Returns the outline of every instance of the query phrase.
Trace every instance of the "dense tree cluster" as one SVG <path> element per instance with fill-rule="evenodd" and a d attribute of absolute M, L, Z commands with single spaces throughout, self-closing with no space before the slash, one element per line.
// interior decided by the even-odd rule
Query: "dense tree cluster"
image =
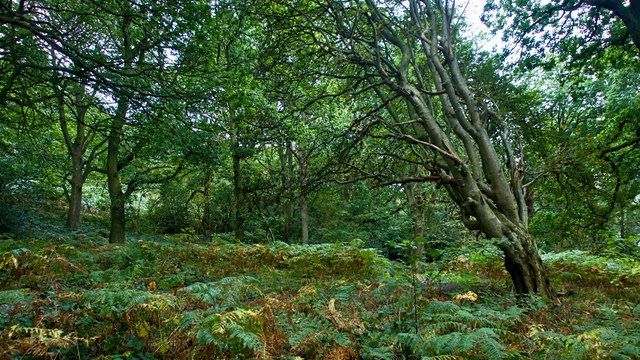
<path fill-rule="evenodd" d="M 484 19 L 506 34 L 521 56 L 517 62 L 505 54 L 481 52 L 462 32 L 466 24 L 456 3 L 443 0 L 204 1 L 160 2 L 152 0 L 4 1 L 0 2 L 0 188 L 5 219 L 16 217 L 8 207 L 15 199 L 64 200 L 68 207 L 67 226 L 80 227 L 83 214 L 99 211 L 109 218 L 110 243 L 124 243 L 127 231 L 195 232 L 204 238 L 227 237 L 249 242 L 280 241 L 306 244 L 361 239 L 370 246 L 382 249 L 390 242 L 417 238 L 419 255 L 431 256 L 460 240 L 473 241 L 476 234 L 491 239 L 502 252 L 517 293 L 554 296 L 538 252 L 536 237 L 547 246 L 599 248 L 611 241 L 640 234 L 640 77 L 638 1 L 552 1 L 543 6 L 533 1 L 488 1 Z M 4 219 L 0 233 L 19 227 Z"/>

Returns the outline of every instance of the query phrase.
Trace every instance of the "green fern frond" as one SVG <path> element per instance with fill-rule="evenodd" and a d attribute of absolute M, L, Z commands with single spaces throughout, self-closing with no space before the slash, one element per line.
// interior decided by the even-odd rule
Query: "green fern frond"
<path fill-rule="evenodd" d="M 28 289 L 20 289 L 16 290 L 8 290 L 0 291 L 0 304 L 5 305 L 14 305 L 23 303 L 26 299 L 25 293 L 26 294 L 28 293 Z"/>
<path fill-rule="evenodd" d="M 427 313 L 453 313 L 459 311 L 461 307 L 451 302 L 438 301 L 436 300 L 434 301 L 430 301 L 424 310 Z"/>
<path fill-rule="evenodd" d="M 172 297 L 165 294 L 155 294 L 145 291 L 126 289 L 116 287 L 107 288 L 91 290 L 84 293 L 81 299 L 81 303 L 89 308 L 95 309 L 102 315 L 110 315 L 113 313 L 120 313 L 129 309 L 135 306 L 141 306 L 150 309 L 162 309 L 176 306 L 176 302 Z"/>
<path fill-rule="evenodd" d="M 196 298 L 207 303 L 216 304 L 223 306 L 231 306 L 238 305 L 245 300 L 263 296 L 262 291 L 257 287 L 259 280 L 250 276 L 238 276 L 236 277 L 227 277 L 214 282 L 202 283 L 195 283 L 179 290 L 182 292 L 186 292 L 190 293 Z"/>
<path fill-rule="evenodd" d="M 386 360 L 393 360 L 394 358 L 393 348 L 390 346 L 378 347 L 374 347 L 364 346 L 361 351 L 363 358 L 367 359 Z"/>
<path fill-rule="evenodd" d="M 421 360 L 467 360 L 467 358 L 456 355 L 439 355 L 437 356 L 425 356 L 421 357 Z"/>
<path fill-rule="evenodd" d="M 442 335 L 453 332 L 462 332 L 468 329 L 468 325 L 460 322 L 452 321 L 445 321 L 436 323 L 426 326 L 425 328 L 427 332 L 431 332 L 437 335 Z"/>
<path fill-rule="evenodd" d="M 403 347 L 411 349 L 412 352 L 416 352 L 417 349 L 422 345 L 423 341 L 423 339 L 418 335 L 410 333 L 400 333 L 396 335 L 399 342 Z"/>
<path fill-rule="evenodd" d="M 239 340 L 242 345 L 247 349 L 249 349 L 257 353 L 264 351 L 265 344 L 261 341 L 259 336 L 253 333 L 246 330 L 243 326 L 236 324 L 229 324 L 226 328 L 230 333 L 230 338 Z"/>
<path fill-rule="evenodd" d="M 499 343 L 500 337 L 493 329 L 487 328 L 482 328 L 477 330 L 470 334 L 473 339 L 473 341 L 477 346 L 486 359 L 499 359 L 506 358 L 509 354 L 505 353 L 506 349 L 503 345 Z"/>

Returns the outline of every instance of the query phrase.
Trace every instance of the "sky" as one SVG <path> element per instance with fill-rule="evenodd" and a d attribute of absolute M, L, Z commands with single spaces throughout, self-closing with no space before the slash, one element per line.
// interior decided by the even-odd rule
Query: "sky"
<path fill-rule="evenodd" d="M 501 39 L 501 34 L 492 35 L 489 29 L 480 19 L 485 4 L 485 0 L 459 0 L 458 5 L 460 8 L 465 9 L 464 15 L 470 25 L 465 34 L 472 37 L 482 36 L 484 41 L 478 43 L 480 49 L 488 51 L 492 50 L 495 47 L 500 47 L 504 46 L 504 42 Z"/>

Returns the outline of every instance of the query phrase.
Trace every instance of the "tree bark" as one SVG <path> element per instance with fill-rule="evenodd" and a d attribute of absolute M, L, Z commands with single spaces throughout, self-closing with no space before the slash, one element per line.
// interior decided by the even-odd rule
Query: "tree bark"
<path fill-rule="evenodd" d="M 364 0 L 369 11 L 356 13 L 365 19 L 357 19 L 341 5 L 332 2 L 328 3 L 336 22 L 337 54 L 348 54 L 348 61 L 359 66 L 369 74 L 375 73 L 376 79 L 407 104 L 406 114 L 415 126 L 411 127 L 388 125 L 389 131 L 408 141 L 411 146 L 419 146 L 429 155 L 425 169 L 437 179 L 460 209 L 465 227 L 483 232 L 488 238 L 495 239 L 505 258 L 505 268 L 511 276 L 517 296 L 539 294 L 550 298 L 554 297 L 534 239 L 527 231 L 527 212 L 518 160 L 511 147 L 508 129 L 495 103 L 486 99 L 486 94 L 476 97 L 467 82 L 455 56 L 453 41 L 455 34 L 450 25 L 455 22 L 453 2 L 438 0 L 409 0 L 407 4 L 410 13 L 408 22 L 380 10 L 374 0 Z M 488 124 L 503 131 L 500 138 L 489 134 Z M 425 70 L 430 71 L 429 78 L 420 74 Z M 434 106 L 432 98 L 440 101 L 440 106 Z M 394 47 L 393 56 L 388 56 L 390 47 Z M 413 51 L 416 43 L 420 52 Z"/>
<path fill-rule="evenodd" d="M 125 207 L 128 195 L 134 190 L 130 187 L 124 193 L 120 177 L 120 169 L 133 159 L 131 158 L 122 163 L 119 155 L 126 117 L 129 110 L 129 97 L 122 89 L 118 95 L 118 101 L 114 116 L 110 124 L 108 137 L 106 167 L 108 190 L 110 198 L 110 213 L 111 221 L 109 243 L 125 243 L 125 225 L 126 221 L 125 212 Z M 124 61 L 123 68 L 124 72 L 130 72 L 133 68 L 133 61 L 135 56 L 131 41 L 131 36 L 130 32 L 131 20 L 130 16 L 124 16 L 121 21 L 122 41 L 122 54 Z"/>
<path fill-rule="evenodd" d="M 424 228 L 422 192 L 421 185 L 420 183 L 407 183 L 403 185 L 406 198 L 407 198 L 407 203 L 413 224 L 413 239 L 424 239 Z M 424 243 L 422 242 L 416 244 L 415 258 L 421 259 L 424 255 Z M 410 176 L 419 176 L 417 166 L 410 164 Z"/>
<path fill-rule="evenodd" d="M 110 211 L 111 221 L 109 243 L 125 243 L 125 211 L 126 197 L 121 184 L 119 173 L 119 153 L 122 133 L 126 115 L 128 108 L 128 100 L 123 94 L 118 103 L 116 114 L 113 119 L 110 127 L 110 131 L 108 136 L 106 168 L 107 176 L 108 190 L 110 198 Z"/>
<path fill-rule="evenodd" d="M 241 179 L 241 175 L 240 158 L 234 155 L 232 160 L 233 162 L 233 174 L 234 194 L 235 202 L 234 221 L 233 228 L 235 236 L 238 240 L 242 240 L 244 236 L 243 228 L 244 220 L 244 210 L 245 196 Z"/>
<path fill-rule="evenodd" d="M 82 159 L 81 155 L 73 152 L 71 153 L 72 167 L 71 188 L 70 192 L 67 222 L 67 226 L 75 228 L 79 227 L 80 223 L 82 206 L 82 200 L 84 180 L 82 165 Z"/>
<path fill-rule="evenodd" d="M 282 213 L 284 220 L 284 235 L 285 241 L 289 241 L 294 236 L 293 221 L 293 205 L 292 200 L 294 197 L 292 186 L 292 181 L 294 172 L 292 155 L 289 146 L 288 140 L 286 143 L 278 148 L 278 152 L 281 165 L 281 178 L 282 194 L 283 194 L 281 203 Z"/>
<path fill-rule="evenodd" d="M 303 148 L 300 147 L 298 159 L 299 159 L 300 183 L 300 207 L 301 229 L 301 243 L 305 245 L 309 243 L 309 217 L 307 203 L 307 184 L 306 184 L 308 180 L 307 165 L 308 167 L 306 155 Z"/>
<path fill-rule="evenodd" d="M 90 170 L 85 168 L 92 160 L 91 155 L 86 164 L 83 158 L 86 148 L 87 137 L 85 135 L 86 121 L 85 117 L 88 109 L 88 105 L 81 104 L 85 99 L 84 89 L 77 89 L 78 93 L 75 101 L 76 107 L 76 132 L 74 140 L 69 132 L 65 104 L 65 90 L 61 87 L 56 86 L 56 93 L 58 100 L 59 123 L 65 142 L 66 148 L 71 160 L 71 177 L 70 182 L 71 188 L 68 200 L 68 212 L 66 225 L 75 228 L 79 227 L 81 218 L 83 186 Z"/>
<path fill-rule="evenodd" d="M 624 239 L 625 239 L 630 236 L 629 234 L 627 220 L 628 222 L 627 215 L 626 206 L 622 204 L 620 206 L 620 221 L 619 219 L 620 237 Z"/>
<path fill-rule="evenodd" d="M 241 163 L 242 156 L 240 152 L 240 146 L 234 124 L 232 124 L 233 131 L 231 135 L 232 164 L 233 172 L 234 200 L 234 209 L 233 232 L 237 240 L 241 241 L 244 237 L 243 224 L 244 224 L 245 194 L 244 187 L 242 182 Z"/>
<path fill-rule="evenodd" d="M 201 232 L 207 241 L 209 240 L 212 233 L 211 225 L 211 220 L 212 212 L 211 208 L 210 189 L 211 175 L 211 171 L 207 171 L 203 180 L 203 201 L 204 205 L 203 208 L 203 212 L 201 224 Z"/>
<path fill-rule="evenodd" d="M 507 232 L 507 237 L 498 244 L 505 256 L 505 268 L 510 274 L 516 294 L 522 295 L 531 294 L 539 294 L 554 298 L 555 296 L 551 289 L 550 282 L 547 276 L 534 238 L 523 228 L 517 227 Z"/>
<path fill-rule="evenodd" d="M 116 195 L 111 197 L 110 214 L 110 229 L 109 242 L 112 243 L 120 243 L 120 244 L 125 242 L 125 223 L 126 225 L 125 211 L 126 199 L 124 195 Z"/>
<path fill-rule="evenodd" d="M 302 195 L 300 199 L 300 206 L 301 228 L 301 243 L 306 246 L 309 242 L 309 219 L 307 203 L 306 195 Z"/>

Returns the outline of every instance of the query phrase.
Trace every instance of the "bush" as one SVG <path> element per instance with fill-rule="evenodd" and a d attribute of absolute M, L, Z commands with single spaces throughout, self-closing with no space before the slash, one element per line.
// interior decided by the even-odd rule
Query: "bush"
<path fill-rule="evenodd" d="M 193 212 L 188 202 L 189 196 L 189 190 L 177 184 L 167 184 L 162 187 L 160 199 L 158 202 L 150 211 L 149 217 L 153 223 L 165 233 L 174 234 L 180 233 L 182 229 L 189 228 L 196 228 L 197 226 Z"/>
<path fill-rule="evenodd" d="M 0 201 L 0 234 L 10 233 L 16 235 L 22 234 L 25 230 L 23 219 L 25 218 L 25 211 L 19 207 L 13 206 L 5 202 Z"/>

